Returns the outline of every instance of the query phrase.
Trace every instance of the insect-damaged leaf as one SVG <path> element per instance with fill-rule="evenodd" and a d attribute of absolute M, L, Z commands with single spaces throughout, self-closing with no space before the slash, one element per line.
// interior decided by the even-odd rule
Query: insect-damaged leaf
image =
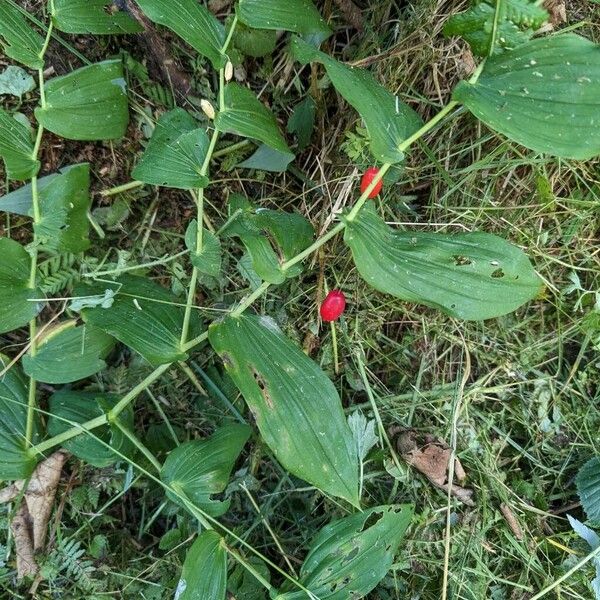
<path fill-rule="evenodd" d="M 5 111 L 0 108 L 0 155 L 3 159 L 5 163 L 8 178 L 16 180 L 27 180 L 36 175 L 40 167 L 40 163 L 33 157 L 33 149 L 34 147 L 30 132 L 27 127 L 18 121 Z"/>
<path fill-rule="evenodd" d="M 237 13 L 241 21 L 247 25 L 259 29 L 291 31 L 300 35 L 308 42 L 317 46 L 330 36 L 332 32 L 311 0 L 287 0 L 283 2 L 279 0 L 239 0 Z"/>
<path fill-rule="evenodd" d="M 405 154 L 398 148 L 402 142 L 421 127 L 422 121 L 416 112 L 375 80 L 371 73 L 363 69 L 346 66 L 296 37 L 292 41 L 291 48 L 293 56 L 302 63 L 318 62 L 324 65 L 333 85 L 346 101 L 358 111 L 366 126 L 371 140 L 371 150 L 374 157 L 381 162 L 397 163 L 403 160 Z"/>
<path fill-rule="evenodd" d="M 48 435 L 56 436 L 75 426 L 104 415 L 116 404 L 119 398 L 117 395 L 97 392 L 89 392 L 62 390 L 50 396 L 49 404 Z M 64 448 L 79 458 L 94 466 L 101 468 L 122 460 L 113 450 L 126 455 L 132 451 L 133 445 L 124 433 L 114 424 L 107 424 L 96 428 L 89 434 L 83 434 L 75 437 L 63 443 Z M 133 411 L 131 405 L 118 415 L 119 423 L 129 429 L 133 428 Z"/>
<path fill-rule="evenodd" d="M 479 119 L 491 128 L 530 149 L 560 157 L 585 160 L 600 154 L 600 46 L 576 34 L 564 34 L 534 40 L 509 52 L 490 58 L 476 83 L 461 82 L 454 91 L 454 99 L 462 103 Z"/>
<path fill-rule="evenodd" d="M 524 252 L 501 238 L 487 233 L 448 234 L 396 231 L 387 225 L 371 205 L 366 205 L 353 221 L 346 221 L 344 240 L 351 249 L 356 266 L 363 279 L 376 289 L 402 299 L 435 307 L 455 317 L 468 320 L 482 320 L 509 313 L 536 296 L 541 288 L 541 282 Z"/>
<path fill-rule="evenodd" d="M 13 365 L 0 379 L 0 413 L 2 417 L 0 421 L 0 454 L 2 458 L 0 462 L 0 480 L 24 479 L 30 475 L 36 466 L 36 459 L 29 455 L 25 437 L 27 416 L 28 394 L 26 379 L 18 365 Z M 36 444 L 39 440 L 40 423 L 37 414 L 34 414 L 32 444 Z M 0 354 L 0 370 L 4 370 L 11 361 L 4 355 Z"/>
<path fill-rule="evenodd" d="M 176 591 L 174 600 L 225 600 L 227 580 L 227 557 L 221 536 L 212 530 L 202 533 L 187 552 L 179 582 Z"/>
<path fill-rule="evenodd" d="M 33 69 L 39 69 L 44 67 L 44 61 L 39 57 L 45 40 L 29 26 L 23 14 L 6 0 L 1 0 L 0 5 L 0 43 L 6 55 L 7 56 Z"/>
<path fill-rule="evenodd" d="M 358 506 L 358 460 L 355 444 L 345 418 L 337 390 L 322 370 L 279 330 L 276 324 L 269 317 L 240 316 L 226 318 L 211 325 L 209 331 L 210 343 L 223 361 L 227 372 L 240 390 L 254 416 L 262 436 L 277 458 L 287 470 L 329 494 L 343 498 Z"/>
<path fill-rule="evenodd" d="M 230 501 L 219 501 L 211 499 L 211 495 L 223 492 L 227 484 L 233 467 L 251 433 L 251 428 L 242 424 L 232 424 L 221 427 L 210 438 L 190 441 L 179 446 L 170 453 L 165 462 L 161 471 L 161 480 L 204 511 L 213 516 L 218 516 L 227 511 Z M 167 490 L 167 496 L 175 502 L 184 506 L 186 505 L 177 494 Z"/>
<path fill-rule="evenodd" d="M 177 108 L 162 115 L 159 119 L 146 150 L 132 173 L 133 178 L 149 184 L 183 189 L 200 188 L 206 187 L 209 182 L 208 177 L 201 172 L 208 151 L 209 141 L 204 129 L 198 127 L 198 123 L 183 109 Z"/>
<path fill-rule="evenodd" d="M 395 554 L 412 518 L 412 507 L 405 505 L 392 505 L 372 508 L 360 513 L 330 523 L 318 533 L 302 566 L 299 582 L 321 600 L 347 600 L 351 598 L 362 598 L 375 588 L 392 566 Z M 276 600 L 308 600 L 309 596 L 303 591 L 288 591 L 292 586 L 286 584 Z"/>
<path fill-rule="evenodd" d="M 112 0 L 53 0 L 52 20 L 57 29 L 66 33 L 75 34 L 111 34 L 138 33 L 144 30 L 127 12 L 111 9 L 115 8 Z"/>
<path fill-rule="evenodd" d="M 35 115 L 38 121 L 43 127 L 64 138 L 75 140 L 106 140 L 120 138 L 125 134 L 129 118 L 127 98 L 121 60 L 109 60 L 80 68 L 66 75 L 52 79 L 46 83 L 46 105 L 35 109 Z"/>

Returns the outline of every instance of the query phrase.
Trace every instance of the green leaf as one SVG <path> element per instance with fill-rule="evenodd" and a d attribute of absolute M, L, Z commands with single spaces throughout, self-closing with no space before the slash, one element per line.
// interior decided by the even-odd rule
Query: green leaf
<path fill-rule="evenodd" d="M 281 152 L 270 147 L 265 144 L 261 144 L 255 152 L 248 158 L 236 166 L 240 168 L 254 169 L 272 172 L 285 172 L 290 164 L 294 159 L 295 155 Z"/>
<path fill-rule="evenodd" d="M 33 471 L 37 462 L 35 458 L 29 455 L 25 437 L 27 416 L 28 394 L 27 382 L 18 365 L 13 365 L 0 379 L 0 413 L 2 417 L 0 421 L 0 454 L 2 458 L 0 462 L 0 480 L 15 480 L 27 478 Z M 32 444 L 39 443 L 41 426 L 37 414 L 34 414 Z M 11 359 L 0 353 L 0 370 L 4 371 Z"/>
<path fill-rule="evenodd" d="M 202 174 L 202 168 L 208 151 L 209 141 L 204 129 L 198 127 L 197 122 L 183 109 L 177 108 L 162 115 L 158 121 L 150 141 L 142 157 L 133 171 L 132 178 L 150 184 L 184 189 L 203 188 L 209 184 L 208 176 Z"/>
<path fill-rule="evenodd" d="M 48 434 L 54 437 L 75 426 L 104 415 L 116 404 L 119 399 L 118 395 L 93 392 L 62 390 L 53 394 L 49 400 Z M 64 448 L 82 460 L 96 467 L 102 468 L 117 462 L 122 459 L 112 449 L 125 455 L 132 453 L 133 447 L 130 441 L 115 424 L 107 424 L 96 428 L 89 434 L 83 434 L 75 437 L 63 443 Z M 129 429 L 133 429 L 133 411 L 130 405 L 117 417 L 120 423 Z"/>
<path fill-rule="evenodd" d="M 311 0 L 287 0 L 283 2 L 279 0 L 239 0 L 237 13 L 241 21 L 247 25 L 256 29 L 283 30 L 299 34 L 308 42 L 317 46 L 330 36 L 332 32 Z"/>
<path fill-rule="evenodd" d="M 0 94 L 7 94 L 12 95 L 21 99 L 23 95 L 35 89 L 35 81 L 32 76 L 28 74 L 25 70 L 18 66 L 10 65 L 0 74 Z"/>
<path fill-rule="evenodd" d="M 111 34 L 138 33 L 144 30 L 141 25 L 124 11 L 113 12 L 114 6 L 112 0 L 53 0 L 54 10 L 52 14 L 52 19 L 55 27 L 62 32 L 73 34 Z"/>
<path fill-rule="evenodd" d="M 214 500 L 209 496 L 225 491 L 232 469 L 251 433 L 251 428 L 242 424 L 231 424 L 219 428 L 209 438 L 187 442 L 179 446 L 169 454 L 161 471 L 161 480 L 204 511 L 213 516 L 219 516 L 226 512 L 231 502 Z M 185 506 L 184 502 L 173 492 L 167 490 L 167 496 L 176 503 Z"/>
<path fill-rule="evenodd" d="M 258 140 L 278 151 L 293 156 L 287 144 L 280 131 L 273 113 L 248 89 L 234 82 L 225 85 L 224 93 L 225 109 L 219 112 L 215 119 L 215 125 L 218 130 L 225 133 L 231 133 Z"/>
<path fill-rule="evenodd" d="M 536 296 L 541 291 L 541 281 L 535 272 L 527 256 L 518 248 L 496 236 L 480 232 L 450 235 L 437 233 L 397 231 L 387 226 L 371 205 L 366 205 L 353 221 L 346 221 L 344 240 L 351 249 L 356 266 L 363 279 L 377 290 L 405 300 L 437 308 L 454 317 L 469 320 L 481 320 L 499 316 L 513 311 Z"/>
<path fill-rule="evenodd" d="M 25 216 L 31 216 L 32 208 L 32 201 L 31 184 L 29 183 L 9 193 L 0 197 L 0 211 Z M 50 182 L 54 179 L 59 176 L 59 173 L 54 173 L 38 179 L 38 190 L 41 195 Z M 71 167 L 64 167 L 62 172 L 67 170 Z"/>
<path fill-rule="evenodd" d="M 294 475 L 307 481 L 326 493 L 343 498 L 358 507 L 358 459 L 353 438 L 346 421 L 340 399 L 335 387 L 319 367 L 294 344 L 282 334 L 273 320 L 267 317 L 242 316 L 227 317 L 209 327 L 209 341 L 221 358 L 228 373 L 242 393 L 254 417 L 264 440 L 284 467 Z"/>
<path fill-rule="evenodd" d="M 170 0 L 166 2 L 162 0 L 136 0 L 145 15 L 154 22 L 167 27 L 173 31 L 199 53 L 208 58 L 216 69 L 222 68 L 226 62 L 226 56 L 220 53 L 225 41 L 225 31 L 223 26 L 209 10 L 195 0 Z"/>
<path fill-rule="evenodd" d="M 227 555 L 221 536 L 214 531 L 210 530 L 202 533 L 196 540 L 187 553 L 182 572 L 175 595 L 174 600 L 225 600 L 227 579 Z"/>
<path fill-rule="evenodd" d="M 582 467 L 577 475 L 576 480 L 578 494 L 583 508 L 588 519 L 595 523 L 600 523 L 600 457 L 595 457 L 590 460 Z"/>
<path fill-rule="evenodd" d="M 370 450 L 378 443 L 379 439 L 375 431 L 376 420 L 368 420 L 359 409 L 349 416 L 347 420 L 356 444 L 358 457 L 361 461 L 365 460 Z"/>
<path fill-rule="evenodd" d="M 7 175 L 9 179 L 21 180 L 29 179 L 39 172 L 40 164 L 33 156 L 33 143 L 30 132 L 27 127 L 15 119 L 8 113 L 0 108 L 0 155 L 4 160 L 6 167 Z"/>
<path fill-rule="evenodd" d="M 247 26 L 238 21 L 233 38 L 233 44 L 239 51 L 248 56 L 259 58 L 271 54 L 275 49 L 277 41 L 277 32 L 274 30 L 267 30 L 255 29 Z"/>
<path fill-rule="evenodd" d="M 229 575 L 227 585 L 227 591 L 237 600 L 265 600 L 263 585 L 243 566 L 238 563 Z M 254 556 L 249 556 L 245 558 L 257 573 L 258 572 L 264 580 L 270 581 L 271 574 L 268 568 L 263 561 Z"/>
<path fill-rule="evenodd" d="M 296 133 L 298 141 L 298 149 L 302 150 L 307 147 L 313 134 L 316 108 L 314 100 L 311 96 L 308 96 L 298 104 L 293 111 L 292 115 L 288 121 L 287 128 L 288 133 Z"/>
<path fill-rule="evenodd" d="M 461 82 L 454 91 L 453 99 L 462 103 L 479 119 L 494 130 L 532 150 L 560 157 L 585 160 L 600 155 L 600 47 L 584 38 L 574 34 L 564 34 L 535 40 L 512 51 L 490 58 L 476 83 Z"/>
<path fill-rule="evenodd" d="M 35 108 L 35 115 L 39 123 L 46 129 L 66 139 L 91 141 L 121 138 L 125 134 L 129 120 L 127 97 L 121 60 L 109 60 L 80 68 L 66 75 L 52 79 L 46 83 L 46 106 Z"/>
<path fill-rule="evenodd" d="M 113 283 L 98 283 L 93 286 L 79 288 L 76 292 L 81 296 L 100 295 L 107 289 L 115 290 L 114 302 L 110 308 L 95 307 L 82 309 L 81 314 L 85 322 L 106 332 L 143 356 L 152 366 L 156 366 L 186 359 L 187 355 L 182 348 L 180 337 L 183 326 L 185 310 L 179 299 L 164 288 L 144 277 L 125 276 Z M 190 339 L 200 334 L 200 321 L 195 310 L 191 316 L 190 331 Z"/>
<path fill-rule="evenodd" d="M 0 313 L 0 333 L 8 332 L 25 325 L 41 311 L 43 303 L 31 301 L 37 299 L 42 298 L 42 292 L 38 289 L 30 289 L 29 284 L 31 265 L 31 259 L 28 253 L 19 243 L 8 238 L 0 237 L 0 305 L 2 309 Z"/>
<path fill-rule="evenodd" d="M 298 264 L 284 270 L 280 267 L 284 262 L 295 256 L 311 244 L 314 236 L 314 231 L 310 223 L 302 216 L 296 213 L 288 213 L 261 208 L 253 210 L 248 202 L 244 207 L 242 212 L 225 230 L 224 235 L 239 236 L 251 258 L 253 267 L 256 273 L 264 280 L 274 284 L 281 284 L 286 278 L 298 276 L 302 271 L 302 266 Z"/>
<path fill-rule="evenodd" d="M 222 260 L 221 255 L 221 246 L 219 238 L 203 227 L 201 251 L 197 251 L 197 221 L 193 220 L 186 230 L 185 239 L 186 246 L 191 252 L 190 257 L 193 266 L 197 268 L 199 272 L 216 278 L 220 274 Z"/>
<path fill-rule="evenodd" d="M 400 543 L 411 521 L 413 510 L 409 505 L 391 505 L 376 507 L 333 522 L 325 527 L 318 533 L 302 566 L 299 579 L 302 584 L 321 600 L 347 600 L 351 598 L 363 598 L 377 586 L 391 568 Z M 308 600 L 308 595 L 302 591 L 290 591 L 277 596 L 277 600 Z M 284 590 L 293 587 L 286 584 Z"/>
<path fill-rule="evenodd" d="M 371 151 L 375 158 L 382 162 L 396 163 L 404 160 L 404 154 L 399 148 L 400 144 L 421 127 L 422 121 L 416 112 L 375 80 L 371 73 L 363 69 L 346 66 L 296 37 L 292 41 L 291 48 L 293 56 L 302 63 L 317 62 L 323 64 L 334 86 L 346 101 L 358 111 L 364 122 L 371 140 Z"/>
<path fill-rule="evenodd" d="M 44 42 L 43 38 L 29 26 L 23 14 L 6 0 L 1 0 L 0 5 L 0 43 L 6 55 L 7 56 L 33 69 L 43 69 L 44 63 L 40 56 Z"/>
<path fill-rule="evenodd" d="M 103 360 L 113 348 L 115 343 L 114 339 L 100 330 L 89 326 L 76 326 L 76 321 L 70 320 L 57 326 L 40 341 L 34 357 L 30 352 L 23 356 L 23 368 L 26 374 L 38 381 L 54 384 L 70 383 L 90 376 L 105 368 L 106 364 Z"/>

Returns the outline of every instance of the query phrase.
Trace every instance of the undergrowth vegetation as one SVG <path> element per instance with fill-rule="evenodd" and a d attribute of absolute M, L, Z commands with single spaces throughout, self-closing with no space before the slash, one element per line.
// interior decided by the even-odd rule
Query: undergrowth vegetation
<path fill-rule="evenodd" d="M 0 586 L 4 598 L 286 599 L 600 599 L 600 359 L 599 223 L 600 177 L 600 55 L 597 2 L 556 0 L 316 2 L 308 0 L 160 1 L 53 0 L 34 2 L 0 0 L 0 42 L 2 46 L 0 141 L 4 184 L 0 205 L 0 480 Z"/>

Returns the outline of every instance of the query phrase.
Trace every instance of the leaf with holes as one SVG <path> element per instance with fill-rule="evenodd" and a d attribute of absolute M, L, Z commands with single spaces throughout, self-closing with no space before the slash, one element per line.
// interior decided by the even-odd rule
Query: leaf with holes
<path fill-rule="evenodd" d="M 38 381 L 54 384 L 68 383 L 80 380 L 90 376 L 104 369 L 106 365 L 103 359 L 107 356 L 114 346 L 115 340 L 101 330 L 88 326 L 76 326 L 76 321 L 71 320 L 54 327 L 40 339 L 35 356 L 30 352 L 23 356 L 23 368 L 26 374 Z"/>
<path fill-rule="evenodd" d="M 282 465 L 294 475 L 307 481 L 324 492 L 345 499 L 358 507 L 358 460 L 355 444 L 346 420 L 337 390 L 322 370 L 279 330 L 276 324 L 268 317 L 243 316 L 235 317 L 229 316 L 209 327 L 209 341 L 222 360 L 227 371 L 243 395 L 256 420 L 257 425 L 265 441 Z"/>
<path fill-rule="evenodd" d="M 206 7 L 194 0 L 170 0 L 166 2 L 162 0 L 136 0 L 145 15 L 155 23 L 166 26 L 173 31 L 199 53 L 208 58 L 216 69 L 222 68 L 225 64 L 227 58 L 221 52 L 225 39 L 225 31 L 223 26 Z"/>
<path fill-rule="evenodd" d="M 496 317 L 513 311 L 538 295 L 541 289 L 541 281 L 524 252 L 501 238 L 487 233 L 447 234 L 397 231 L 389 227 L 381 218 L 372 205 L 366 205 L 355 219 L 350 221 L 342 217 L 346 224 L 344 240 L 351 249 L 355 264 L 363 279 L 377 290 L 405 300 L 437 308 L 454 317 L 469 320 L 481 320 Z"/>
<path fill-rule="evenodd" d="M 6 55 L 11 58 L 32 69 L 43 69 L 44 63 L 40 56 L 44 42 L 43 38 L 29 26 L 23 14 L 6 0 L 3 0 L 0 4 L 0 43 Z"/>
<path fill-rule="evenodd" d="M 227 556 L 223 539 L 214 531 L 210 530 L 202 533 L 187 552 L 180 579 L 177 586 L 174 600 L 225 600 L 226 596 L 227 574 Z"/>
<path fill-rule="evenodd" d="M 600 523 L 600 457 L 595 457 L 590 460 L 582 467 L 577 475 L 576 481 L 578 494 L 583 508 L 588 519 L 595 523 Z"/>
<path fill-rule="evenodd" d="M 411 521 L 413 512 L 412 507 L 405 505 L 390 505 L 372 508 L 330 523 L 317 534 L 302 566 L 299 579 L 300 583 L 321 600 L 347 600 L 351 598 L 362 598 L 375 588 L 391 568 L 400 543 Z M 288 591 L 293 587 L 286 583 L 282 589 L 283 593 L 277 596 L 278 600 L 308 600 L 308 595 L 302 591 Z"/>
<path fill-rule="evenodd" d="M 48 435 L 56 436 L 78 425 L 106 414 L 118 402 L 118 395 L 95 392 L 62 390 L 53 394 L 49 400 Z M 89 434 L 77 436 L 63 443 L 62 446 L 80 459 L 94 466 L 101 468 L 122 460 L 113 450 L 128 456 L 133 452 L 133 444 L 115 424 L 106 424 L 96 428 Z M 133 429 L 133 411 L 130 405 L 117 417 L 120 424 L 129 429 Z"/>
<path fill-rule="evenodd" d="M 223 492 L 228 482 L 232 469 L 251 433 L 251 428 L 242 424 L 233 424 L 223 426 L 215 431 L 209 438 L 187 442 L 179 446 L 169 454 L 161 471 L 161 480 L 177 492 L 167 491 L 167 496 L 176 503 L 187 506 L 177 494 L 178 493 L 204 511 L 213 516 L 219 516 L 226 512 L 231 502 L 212 500 L 211 495 Z"/>
<path fill-rule="evenodd" d="M 298 38 L 294 38 L 291 45 L 292 55 L 302 63 L 318 62 L 324 65 L 333 85 L 341 95 L 361 116 L 365 124 L 371 140 L 371 152 L 376 159 L 382 162 L 396 163 L 404 160 L 404 154 L 399 148 L 400 144 L 421 127 L 422 121 L 415 111 L 377 82 L 370 72 L 363 69 L 346 66 Z"/>
<path fill-rule="evenodd" d="M 111 34 L 140 33 L 144 29 L 126 12 L 117 10 L 111 0 L 53 0 L 52 20 L 55 27 L 62 32 L 73 34 Z"/>
<path fill-rule="evenodd" d="M 83 141 L 105 140 L 121 138 L 125 134 L 129 120 L 128 105 L 121 60 L 109 60 L 80 68 L 60 77 L 52 79 L 46 83 L 46 106 L 35 108 L 35 115 L 39 123 L 46 129 L 64 138 Z"/>
<path fill-rule="evenodd" d="M 40 167 L 40 163 L 33 157 L 33 143 L 30 132 L 27 127 L 15 119 L 8 113 L 0 108 L 0 156 L 5 161 L 7 175 L 9 179 L 20 180 L 26 180 L 36 175 Z"/>
<path fill-rule="evenodd" d="M 114 301 L 108 309 L 100 306 L 82 309 L 81 314 L 85 322 L 104 331 L 139 353 L 153 366 L 169 363 L 188 358 L 180 339 L 183 326 L 185 310 L 179 299 L 164 288 L 144 277 L 124 276 L 115 282 L 100 283 L 76 289 L 76 294 L 83 296 L 103 295 L 107 289 L 115 291 Z M 201 323 L 195 310 L 191 315 L 190 330 L 190 338 L 195 337 L 200 334 Z"/>
<path fill-rule="evenodd" d="M 25 249 L 17 242 L 7 238 L 0 237 L 0 305 L 3 309 L 0 313 L 0 333 L 6 333 L 25 325 L 39 313 L 43 305 L 41 301 L 32 301 L 42 297 L 42 293 L 38 288 L 29 288 L 29 281 L 31 266 L 31 258 Z"/>
<path fill-rule="evenodd" d="M 0 480 L 8 480 L 23 479 L 29 476 L 33 471 L 37 462 L 35 458 L 29 455 L 25 437 L 27 416 L 28 394 L 27 382 L 19 366 L 14 364 L 0 378 L 0 413 L 2 417 L 0 421 L 0 453 L 2 457 L 0 464 Z M 34 414 L 33 427 L 31 442 L 36 445 L 40 440 L 41 425 L 37 414 Z M 0 371 L 4 371 L 10 362 L 9 358 L 0 353 Z"/>
<path fill-rule="evenodd" d="M 185 110 L 177 108 L 162 115 L 159 119 L 146 150 L 132 173 L 132 178 L 149 184 L 183 189 L 202 188 L 207 186 L 209 182 L 208 177 L 201 172 L 208 152 L 209 141 L 204 128 L 199 128 L 196 121 Z"/>
<path fill-rule="evenodd" d="M 185 239 L 186 247 L 191 251 L 190 258 L 193 266 L 201 273 L 214 277 L 219 275 L 221 268 L 221 246 L 219 238 L 211 232 L 204 228 L 202 232 L 202 242 L 200 251 L 197 251 L 197 221 L 193 220 L 186 230 Z"/>
<path fill-rule="evenodd" d="M 488 59 L 479 78 L 475 83 L 461 82 L 455 89 L 453 96 L 455 100 L 462 103 L 479 119 L 492 129 L 537 152 L 544 152 L 554 156 L 584 160 L 600 155 L 600 46 L 576 34 L 564 34 L 534 40 L 516 49 Z"/>
<path fill-rule="evenodd" d="M 311 0 L 287 0 L 283 2 L 279 0 L 239 0 L 237 13 L 241 21 L 247 25 L 258 29 L 290 31 L 299 34 L 308 42 L 318 46 L 333 33 Z"/>

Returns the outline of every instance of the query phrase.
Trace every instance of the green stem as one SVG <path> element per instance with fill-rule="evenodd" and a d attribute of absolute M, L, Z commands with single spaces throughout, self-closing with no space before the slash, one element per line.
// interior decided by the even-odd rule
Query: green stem
<path fill-rule="evenodd" d="M 219 150 L 213 151 L 213 159 L 228 155 L 236 151 L 247 147 L 252 144 L 252 140 L 242 140 L 242 141 L 235 143 L 229 145 Z"/>
<path fill-rule="evenodd" d="M 101 191 L 100 194 L 105 197 L 114 195 L 134 189 L 135 189 L 144 185 L 146 183 L 139 181 L 134 180 L 127 183 L 105 190 Z"/>
<path fill-rule="evenodd" d="M 271 284 L 267 282 L 263 282 L 256 290 L 245 299 L 230 313 L 232 317 L 239 317 L 247 308 L 253 304 L 255 300 L 259 298 L 263 295 L 270 285 Z"/>
<path fill-rule="evenodd" d="M 161 472 L 162 466 L 156 458 L 150 451 L 127 427 L 122 424 L 118 418 L 116 418 L 111 421 L 112 425 L 116 426 L 149 461 L 154 467 L 159 474 Z"/>

